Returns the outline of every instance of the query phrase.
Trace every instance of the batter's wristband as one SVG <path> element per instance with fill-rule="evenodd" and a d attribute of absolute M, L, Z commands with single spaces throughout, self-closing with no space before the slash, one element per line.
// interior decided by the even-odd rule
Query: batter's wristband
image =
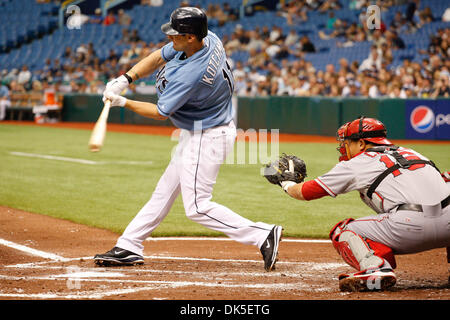
<path fill-rule="evenodd" d="M 129 75 L 125 73 L 124 75 L 127 79 L 129 83 L 130 84 L 131 84 L 133 80 Z"/>

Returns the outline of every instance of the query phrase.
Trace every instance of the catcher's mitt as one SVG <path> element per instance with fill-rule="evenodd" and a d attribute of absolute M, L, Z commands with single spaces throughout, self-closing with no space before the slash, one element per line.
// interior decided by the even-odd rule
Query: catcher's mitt
<path fill-rule="evenodd" d="M 301 159 L 293 155 L 287 155 L 283 153 L 278 160 L 272 162 L 264 166 L 264 176 L 269 182 L 273 184 L 280 185 L 282 181 L 292 181 L 298 183 L 302 183 L 307 175 L 306 165 L 305 162 Z"/>

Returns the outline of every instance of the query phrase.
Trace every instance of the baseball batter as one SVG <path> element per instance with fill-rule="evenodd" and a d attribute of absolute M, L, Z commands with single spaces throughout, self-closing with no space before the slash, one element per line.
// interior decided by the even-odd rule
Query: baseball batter
<path fill-rule="evenodd" d="M 413 253 L 435 248 L 450 247 L 450 189 L 433 162 L 414 150 L 395 146 L 386 138 L 386 127 L 377 119 L 361 117 L 342 126 L 338 131 L 340 162 L 331 170 L 313 180 L 299 183 L 292 181 L 280 181 L 280 184 L 289 195 L 300 200 L 312 200 L 327 196 L 335 197 L 341 194 L 356 190 L 360 193 L 361 199 L 378 214 L 355 220 L 350 218 L 340 222 L 331 230 L 330 235 L 333 245 L 337 251 L 347 263 L 358 270 L 358 272 L 339 275 L 339 286 L 342 291 L 358 291 L 374 289 L 384 290 L 396 284 L 396 276 L 392 270 L 396 267 L 395 255 Z"/>
<path fill-rule="evenodd" d="M 143 263 L 143 242 L 161 222 L 169 212 L 175 199 L 180 193 L 187 217 L 200 224 L 213 230 L 222 232 L 231 238 L 241 243 L 254 245 L 260 248 L 264 261 L 264 266 L 267 271 L 273 270 L 276 262 L 282 227 L 260 222 L 253 222 L 241 216 L 224 206 L 211 201 L 213 188 L 221 165 L 233 147 L 236 135 L 236 129 L 233 120 L 231 99 L 234 87 L 234 81 L 222 43 L 218 37 L 207 29 L 207 17 L 199 8 L 183 7 L 175 10 L 171 15 L 170 22 L 162 25 L 161 29 L 171 41 L 161 49 L 154 52 L 134 66 L 130 71 L 107 84 L 103 98 L 111 100 L 113 106 L 126 107 L 141 115 L 157 119 L 170 119 L 175 126 L 181 129 L 179 140 L 175 153 L 155 189 L 150 199 L 131 222 L 118 240 L 115 247 L 106 253 L 95 255 L 94 260 L 97 265 L 134 265 Z M 152 73 L 158 69 L 157 82 L 158 104 L 135 101 L 124 98 L 120 94 L 132 81 Z"/>

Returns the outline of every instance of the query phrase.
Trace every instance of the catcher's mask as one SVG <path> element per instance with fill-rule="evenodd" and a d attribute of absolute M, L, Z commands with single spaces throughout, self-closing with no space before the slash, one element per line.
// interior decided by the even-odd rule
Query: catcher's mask
<path fill-rule="evenodd" d="M 387 132 L 386 128 L 382 122 L 373 118 L 366 118 L 363 116 L 345 124 L 340 127 L 337 132 L 337 139 L 339 143 L 339 147 L 337 149 L 340 154 L 339 161 L 346 161 L 351 159 L 348 147 L 344 140 L 355 140 L 362 139 L 368 142 L 378 145 L 394 145 L 386 137 Z"/>

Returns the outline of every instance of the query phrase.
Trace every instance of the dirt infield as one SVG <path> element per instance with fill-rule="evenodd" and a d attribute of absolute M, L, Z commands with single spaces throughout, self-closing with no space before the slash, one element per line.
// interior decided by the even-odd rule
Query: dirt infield
<path fill-rule="evenodd" d="M 260 253 L 255 247 L 243 245 L 224 238 L 159 238 L 147 240 L 145 244 L 145 262 L 144 266 L 102 268 L 94 265 L 92 258 L 95 254 L 107 251 L 114 245 L 118 235 L 111 232 L 45 216 L 0 206 L 0 300 L 68 299 L 95 300 L 365 300 L 417 300 L 450 300 L 446 249 L 437 249 L 422 253 L 397 257 L 398 267 L 396 271 L 398 278 L 397 285 L 389 291 L 381 292 L 343 293 L 338 290 L 337 274 L 351 270 L 340 258 L 327 240 L 309 242 L 298 239 L 283 239 L 276 270 L 268 273 L 264 271 Z"/>

